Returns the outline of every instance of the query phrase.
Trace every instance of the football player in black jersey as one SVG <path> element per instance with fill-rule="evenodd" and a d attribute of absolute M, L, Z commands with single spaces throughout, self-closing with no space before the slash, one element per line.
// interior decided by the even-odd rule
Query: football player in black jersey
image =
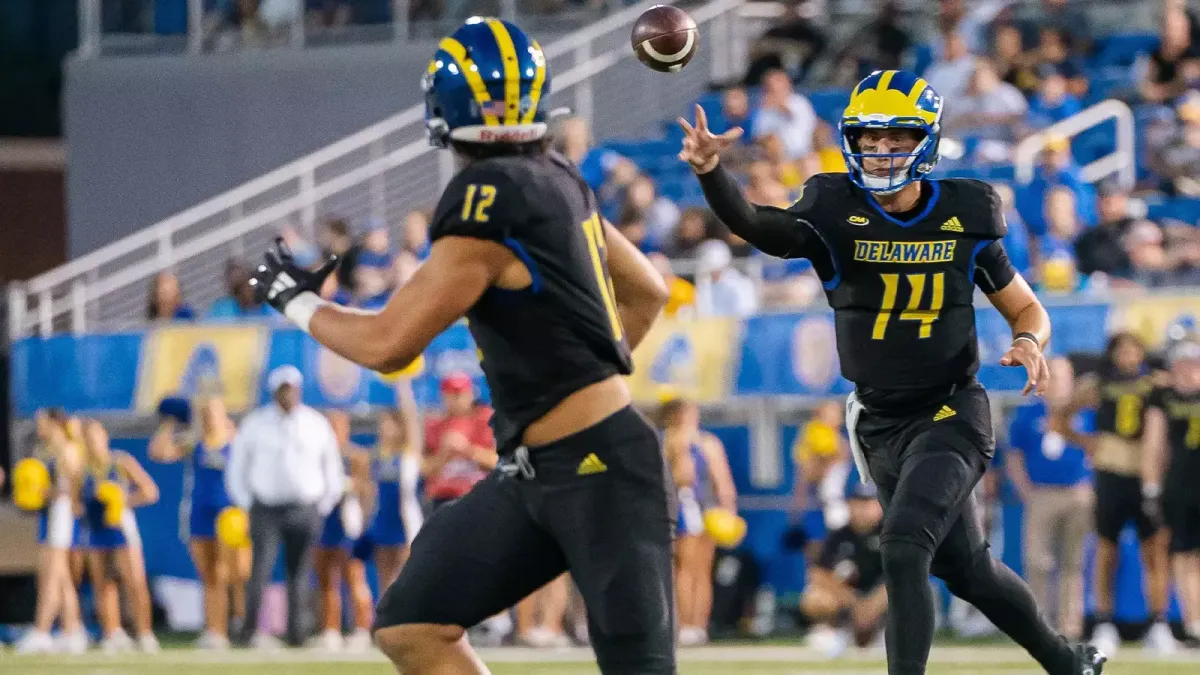
<path fill-rule="evenodd" d="M 818 628 L 808 634 L 821 636 L 816 645 L 829 656 L 837 656 L 848 647 L 852 639 L 855 644 L 865 647 L 875 642 L 882 632 L 882 620 L 887 610 L 887 595 L 880 553 L 880 525 L 882 516 L 874 483 L 862 483 L 853 471 L 845 496 L 850 515 L 848 524 L 829 533 L 823 544 L 815 566 L 809 570 L 810 577 L 800 602 L 800 610 L 811 620 L 835 626 L 838 630 L 831 634 Z"/>
<path fill-rule="evenodd" d="M 634 409 L 624 376 L 632 370 L 631 349 L 642 340 L 668 298 L 664 281 L 642 254 L 597 215 L 596 199 L 574 166 L 548 149 L 545 103 L 550 81 L 543 50 L 513 24 L 495 19 L 472 18 L 441 43 L 422 81 L 426 96 L 427 125 L 434 145 L 451 148 L 465 164 L 443 192 L 431 227 L 432 253 L 417 273 L 377 314 L 331 306 L 315 293 L 333 265 L 311 272 L 298 268 L 284 250 L 269 253 L 255 280 L 266 300 L 333 352 L 380 372 L 396 372 L 417 358 L 434 337 L 465 315 L 479 350 L 495 409 L 492 422 L 501 459 L 498 468 L 461 499 L 440 509 L 421 529 L 402 572 L 379 602 L 374 637 L 403 674 L 486 674 L 487 669 L 467 644 L 464 630 L 512 605 L 569 569 L 587 604 L 590 637 L 602 673 L 674 674 L 675 670 L 671 541 L 674 510 L 668 495 L 669 477 L 654 428 Z"/>
<path fill-rule="evenodd" d="M 692 166 L 715 213 L 733 232 L 767 254 L 785 258 L 809 258 L 821 279 L 833 310 L 842 373 L 857 386 L 848 403 L 847 425 L 861 473 L 875 479 L 885 511 L 881 549 L 890 610 L 886 628 L 889 675 L 924 675 L 933 637 L 934 602 L 927 578 L 931 572 L 945 580 L 950 591 L 973 604 L 1030 653 L 1050 675 L 1098 675 L 1106 658 L 1091 646 L 1072 646 L 1046 624 L 1026 583 L 990 555 L 972 492 L 995 451 L 988 397 L 974 376 L 979 366 L 973 295 L 978 286 L 1012 326 L 1013 343 L 999 363 L 1027 369 L 1026 393 L 1045 390 L 1048 370 L 1042 350 L 1050 335 L 1049 316 L 1009 261 L 1000 241 L 1007 229 L 998 197 L 987 184 L 973 180 L 927 180 L 938 158 L 942 99 L 924 80 L 906 71 L 876 71 L 856 86 L 838 127 L 849 174 L 818 174 L 808 180 L 798 201 L 787 209 L 748 204 L 734 178 L 720 166 L 720 152 L 736 141 L 740 128 L 716 136 L 708 130 L 702 109 L 697 108 L 695 126 L 681 118 L 685 134 L 680 158 Z"/>
<path fill-rule="evenodd" d="M 1112 619 L 1121 533 L 1127 524 L 1135 525 L 1147 579 L 1146 592 L 1150 613 L 1150 628 L 1143 639 L 1147 648 L 1166 655 L 1176 651 L 1177 645 L 1166 619 L 1169 597 L 1168 532 L 1162 527 L 1161 482 L 1145 462 L 1144 418 L 1155 379 L 1142 341 L 1131 332 L 1113 333 L 1096 371 L 1080 376 L 1069 406 L 1055 414 L 1052 424 L 1071 440 L 1087 450 L 1095 471 L 1095 515 L 1097 546 L 1094 569 L 1095 621 L 1091 642 L 1104 653 L 1113 655 L 1120 646 L 1120 636 Z M 1096 433 L 1082 434 L 1063 421 L 1071 418 L 1082 408 L 1096 409 Z"/>
<path fill-rule="evenodd" d="M 1193 641 L 1200 636 L 1200 359 L 1200 344 L 1190 341 L 1181 341 L 1174 345 L 1169 354 L 1170 365 L 1169 384 L 1154 389 L 1147 400 L 1144 428 L 1147 475 L 1155 484 L 1162 485 L 1162 512 L 1170 535 L 1170 551 L 1176 586 L 1187 629 Z"/>

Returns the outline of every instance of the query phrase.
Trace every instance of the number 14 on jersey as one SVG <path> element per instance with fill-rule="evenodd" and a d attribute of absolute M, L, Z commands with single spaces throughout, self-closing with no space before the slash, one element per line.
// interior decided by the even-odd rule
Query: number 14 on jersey
<path fill-rule="evenodd" d="M 909 298 L 905 309 L 899 312 L 900 321 L 919 321 L 918 338 L 923 339 L 931 337 L 932 325 L 938 319 L 944 303 L 944 272 L 930 273 L 905 274 L 910 290 Z M 879 312 L 873 328 L 872 339 L 883 340 L 885 336 L 896 305 L 901 275 L 895 274 L 881 273 L 884 289 Z M 924 301 L 926 285 L 931 286 L 931 296 L 927 309 L 920 308 Z"/>

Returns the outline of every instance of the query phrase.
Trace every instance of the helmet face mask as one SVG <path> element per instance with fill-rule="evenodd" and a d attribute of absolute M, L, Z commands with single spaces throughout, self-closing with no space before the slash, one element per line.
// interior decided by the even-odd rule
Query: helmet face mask
<path fill-rule="evenodd" d="M 547 134 L 545 97 L 550 91 L 550 79 L 545 57 L 539 45 L 513 24 L 493 18 L 472 17 L 450 36 L 442 40 L 421 81 L 426 103 L 426 127 L 430 144 L 445 149 L 454 141 L 478 144 L 524 144 L 539 140 Z"/>
<path fill-rule="evenodd" d="M 925 178 L 937 164 L 942 100 L 923 79 L 904 71 L 876 71 L 858 84 L 839 123 L 843 154 L 851 180 L 862 189 L 881 195 L 893 194 L 908 184 Z M 863 146 L 864 135 L 872 141 Z M 901 130 L 911 132 L 907 134 L 896 134 Z"/>

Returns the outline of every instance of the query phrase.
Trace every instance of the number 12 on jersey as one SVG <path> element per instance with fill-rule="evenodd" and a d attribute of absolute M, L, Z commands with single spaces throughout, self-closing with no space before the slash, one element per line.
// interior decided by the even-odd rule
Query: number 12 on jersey
<path fill-rule="evenodd" d="M 918 336 L 921 339 L 930 338 L 932 325 L 939 317 L 944 301 L 944 271 L 931 274 L 919 273 L 905 275 L 911 290 L 906 309 L 900 312 L 899 320 L 920 321 Z M 885 287 L 879 313 L 874 324 L 872 339 L 877 340 L 884 339 L 892 314 L 895 309 L 901 274 L 880 273 Z M 926 282 L 932 276 L 932 296 L 927 309 L 920 308 L 924 298 Z"/>
<path fill-rule="evenodd" d="M 615 294 L 607 268 L 607 255 L 605 241 L 604 225 L 598 214 L 593 213 L 582 225 L 599 291 L 609 317 L 614 337 L 619 343 L 623 338 L 623 329 L 618 311 L 615 304 Z"/>

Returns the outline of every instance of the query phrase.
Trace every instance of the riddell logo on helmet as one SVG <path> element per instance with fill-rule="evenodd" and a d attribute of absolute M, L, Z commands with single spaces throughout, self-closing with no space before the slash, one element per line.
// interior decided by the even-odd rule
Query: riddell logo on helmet
<path fill-rule="evenodd" d="M 496 131 L 485 129 L 479 132 L 479 142 L 508 143 L 517 143 L 530 141 L 537 139 L 537 132 L 533 130 L 517 130 Z"/>

